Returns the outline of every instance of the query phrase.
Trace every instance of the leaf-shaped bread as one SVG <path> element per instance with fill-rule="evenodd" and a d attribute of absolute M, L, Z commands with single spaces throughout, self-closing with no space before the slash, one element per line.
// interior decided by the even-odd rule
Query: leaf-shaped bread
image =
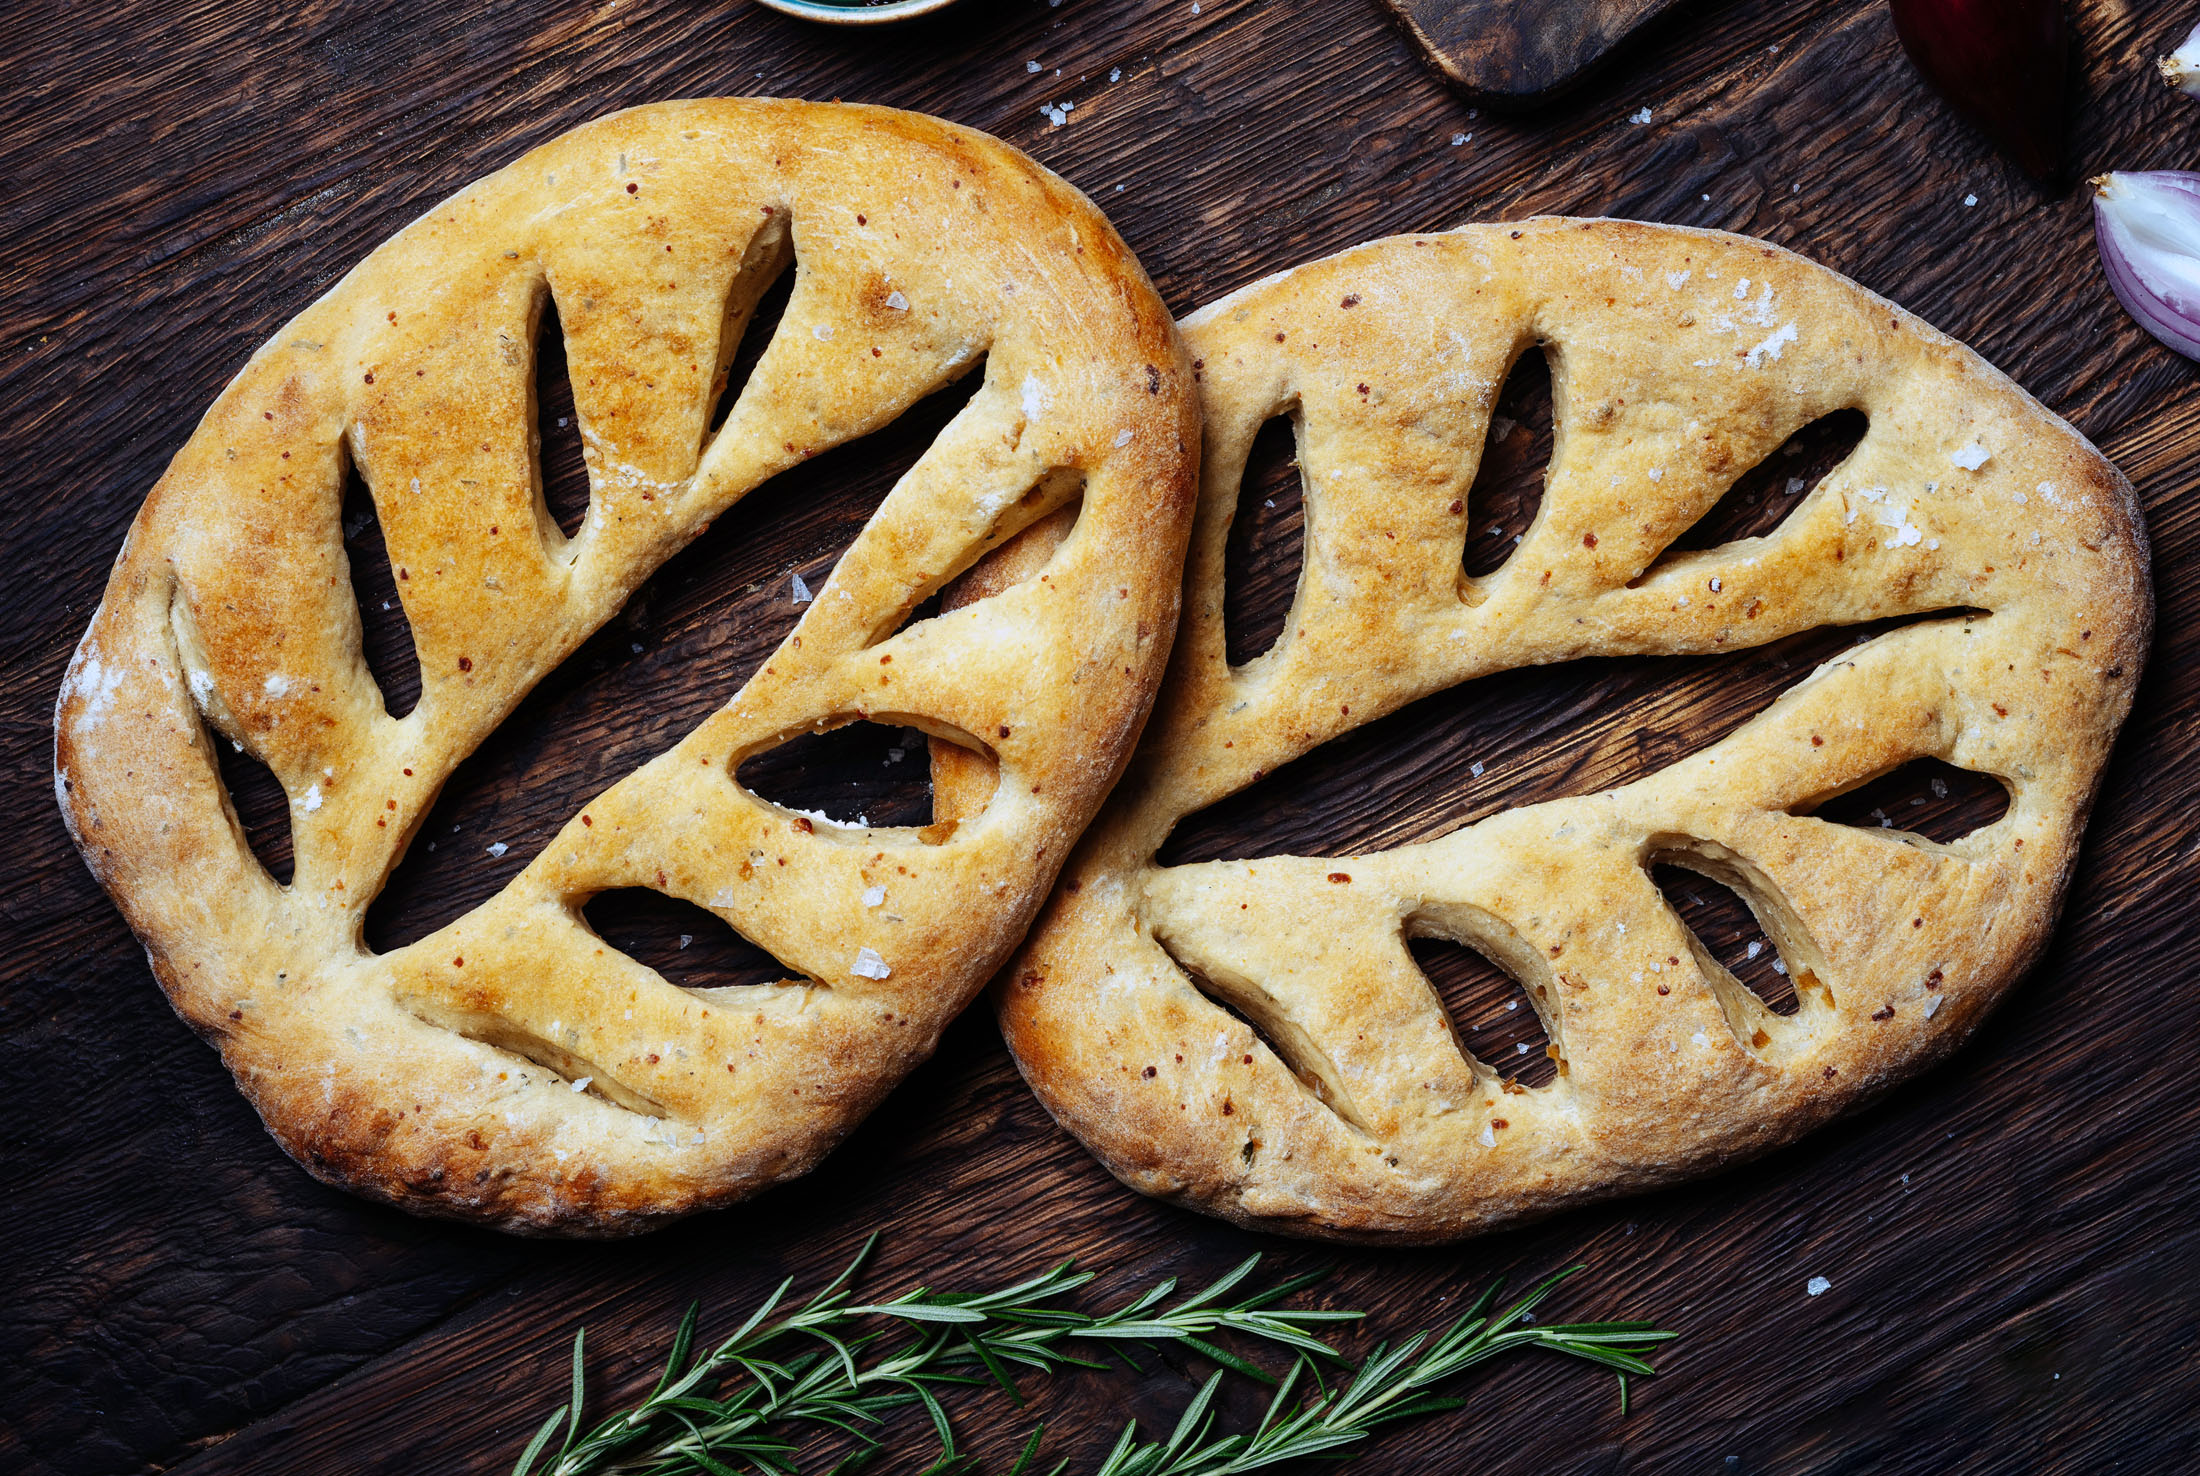
<path fill-rule="evenodd" d="M 1169 649 L 1197 463 L 1194 394 L 1168 314 L 1108 222 L 1069 186 L 996 141 L 931 119 L 875 108 L 721 99 L 644 107 L 587 124 L 468 188 L 389 241 L 260 350 L 219 398 L 147 500 L 69 673 L 56 716 L 59 798 L 86 857 L 138 932 L 176 1009 L 214 1042 L 281 1144 L 317 1175 L 407 1207 L 536 1232 L 623 1234 L 804 1172 L 923 1057 L 1012 946 L 1129 751 Z M 983 386 L 886 497 L 785 643 L 687 739 L 591 801 L 500 895 L 416 944 L 376 956 L 362 944 L 362 918 L 453 767 L 670 555 L 773 474 L 878 427 L 983 361 Z M 862 718 L 912 725 L 966 747 L 982 780 L 958 811 L 923 829 L 840 827 L 760 799 L 736 782 L 741 761 L 794 736 Z M 781 984 L 691 992 L 597 938 L 579 910 L 599 891 L 647 887 L 709 909 L 800 974 Z M 337 514 L 349 461 L 369 484 L 424 675 L 418 707 L 393 719 L 366 665 Z M 565 335 L 591 490 L 586 522 L 568 539 L 544 508 L 532 393 L 536 327 L 553 300 Z M 213 759 L 215 742 L 241 744 L 287 793 L 297 868 L 280 886 L 247 849 Z M 953 613 L 906 623 L 941 586 L 1045 518 L 1049 554 L 1032 576 Z M 715 431 L 728 364 L 758 297 L 786 269 L 796 274 L 781 326 Z"/>
<path fill-rule="evenodd" d="M 2129 485 L 2090 445 L 1974 354 L 1857 285 L 1781 249 L 1732 235 L 1623 222 L 1549 219 L 1377 242 L 1259 282 L 1183 323 L 1204 389 L 1206 456 L 1178 650 L 1138 758 L 1074 859 L 999 998 L 1004 1030 L 1026 1077 L 1053 1113 L 1130 1186 L 1259 1226 L 1335 1238 L 1450 1239 L 1587 1199 L 1700 1174 L 1791 1140 L 1952 1050 L 2038 954 L 2055 917 L 2108 750 L 2130 704 L 2152 621 L 2144 533 Z M 1591 656 L 1711 655 L 1811 630 L 1910 617 L 1808 674 L 1737 731 L 1625 787 L 1497 813 L 1439 839 L 1371 854 L 1159 865 L 1154 857 L 1177 823 L 1324 743 L 1430 693 L 1500 671 Z M 1223 631 L 1223 553 L 1251 441 L 1266 419 L 1294 414 L 1305 494 L 1305 562 L 1283 634 L 1267 653 L 1233 667 Z M 1479 578 L 1462 569 L 1474 475 L 1508 369 L 1540 344 L 1551 356 L 1555 439 L 1540 511 L 1503 566 Z M 1408 940 L 1457 939 L 1511 974 L 1540 1014 L 1560 1071 L 1532 1090 L 1465 1052 Z M 1819 418 L 1853 409 L 1870 422 L 1859 445 L 1767 534 L 1684 553 L 1671 548 L 1743 474 Z M 2010 796 L 2005 816 L 1951 844 L 1814 815 L 1829 800 L 1927 756 L 1999 780 Z M 1694 868 L 1740 891 L 1777 948 L 1800 1002 L 1792 1016 L 1771 1010 L 1701 946 L 1651 880 L 1662 862 Z"/>

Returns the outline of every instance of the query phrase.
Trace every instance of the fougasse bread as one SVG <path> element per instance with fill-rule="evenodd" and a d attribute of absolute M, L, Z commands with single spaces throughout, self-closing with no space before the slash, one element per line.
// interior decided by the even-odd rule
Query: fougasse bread
<path fill-rule="evenodd" d="M 765 99 L 642 106 L 577 128 L 454 196 L 385 244 L 254 354 L 149 494 L 68 674 L 56 715 L 59 801 L 86 858 L 138 934 L 175 1009 L 215 1045 L 279 1142 L 316 1176 L 406 1208 L 535 1233 L 618 1235 L 744 1196 L 811 1166 L 911 1068 L 1011 950 L 1128 754 L 1168 656 L 1196 487 L 1197 394 L 1170 316 L 1108 221 L 1068 185 L 994 139 L 907 112 Z M 452 769 L 667 558 L 774 473 L 873 430 L 983 361 L 983 385 L 883 500 L 783 645 L 691 735 L 587 804 L 500 894 L 415 944 L 377 955 L 362 944 L 362 919 Z M 741 761 L 797 735 L 860 719 L 911 725 L 969 749 L 973 779 L 926 829 L 838 826 L 760 799 L 736 782 Z M 798 974 L 776 985 L 688 991 L 609 946 L 581 916 L 596 893 L 646 887 L 709 909 Z M 370 486 L 424 675 L 418 707 L 393 719 L 365 663 L 338 515 L 348 463 Z M 537 326 L 553 301 L 565 338 L 591 493 L 585 523 L 568 539 L 544 508 L 532 386 Z M 296 874 L 278 885 L 246 846 L 213 755 L 232 741 L 266 764 L 288 796 Z M 1044 519 L 1047 557 L 981 602 L 910 623 L 921 602 Z M 729 363 L 759 296 L 791 269 L 793 294 L 768 348 L 715 431 Z"/>
<path fill-rule="evenodd" d="M 2147 542 L 2130 487 L 2091 445 L 1975 354 L 1870 292 L 1790 252 L 1735 235 L 1609 220 L 1542 219 L 1376 242 L 1252 284 L 1182 323 L 1203 391 L 1206 451 L 1182 623 L 1167 685 L 1132 767 L 1078 852 L 999 991 L 999 1017 L 1023 1073 L 1053 1114 L 1129 1186 L 1253 1226 L 1334 1239 L 1442 1242 L 1591 1199 L 1704 1174 L 1790 1141 L 1952 1051 L 2039 954 L 2059 907 L 2110 746 L 2131 702 L 2151 630 Z M 1376 853 L 1160 865 L 1155 855 L 1178 822 L 1326 742 L 1432 692 L 1508 669 L 1594 656 L 1711 655 L 1811 630 L 1911 616 L 1807 674 L 1735 732 L 1625 787 L 1499 812 L 1435 840 Z M 1282 635 L 1267 653 L 1233 667 L 1223 640 L 1224 550 L 1250 445 L 1265 420 L 1294 416 L 1304 488 L 1304 566 Z M 1515 551 L 1487 578 L 1463 572 L 1469 494 L 1499 389 L 1517 357 L 1542 345 L 1550 355 L 1555 439 L 1539 512 Z M 1433 936 L 1461 941 L 1513 976 L 1541 1016 L 1560 1074 L 1532 1090 L 1467 1054 L 1408 941 Z M 1744 473 L 1818 418 L 1852 409 L 1869 418 L 1861 443 L 1766 535 L 1683 553 L 1667 551 Z M 1952 843 L 1816 818 L 1825 801 L 1924 757 L 1993 777 L 2009 792 L 2004 817 Z M 1666 902 L 1650 875 L 1663 862 L 1697 869 L 1739 891 L 1778 950 L 1800 1005 L 1778 1014 L 1723 967 Z"/>

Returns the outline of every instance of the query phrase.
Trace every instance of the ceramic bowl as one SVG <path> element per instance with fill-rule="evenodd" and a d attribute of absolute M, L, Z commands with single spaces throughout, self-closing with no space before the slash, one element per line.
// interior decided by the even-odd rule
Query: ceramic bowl
<path fill-rule="evenodd" d="M 895 0 L 882 4 L 829 4 L 814 0 L 757 0 L 761 4 L 788 15 L 829 25 L 846 26 L 868 26 L 888 23 L 934 13 L 952 5 L 956 0 Z"/>

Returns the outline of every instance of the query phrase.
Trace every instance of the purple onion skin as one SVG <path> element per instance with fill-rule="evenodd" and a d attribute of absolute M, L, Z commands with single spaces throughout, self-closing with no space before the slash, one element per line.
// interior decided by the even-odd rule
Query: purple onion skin
<path fill-rule="evenodd" d="M 2037 182 L 2049 183 L 2060 169 L 2065 129 L 2069 34 L 2061 0 L 1889 0 L 1900 43 L 1928 82 Z"/>
<path fill-rule="evenodd" d="M 2166 346 L 2189 359 L 2200 360 L 2200 303 L 2172 304 L 2148 289 L 2130 262 L 2123 246 L 2116 240 L 2102 198 L 2096 194 L 2094 217 L 2096 240 L 2104 271 L 2114 295 L 2141 327 Z M 2200 173 L 2185 171 L 2158 171 L 2147 174 L 2148 180 L 2192 197 L 2195 224 L 2194 255 L 2200 255 Z"/>

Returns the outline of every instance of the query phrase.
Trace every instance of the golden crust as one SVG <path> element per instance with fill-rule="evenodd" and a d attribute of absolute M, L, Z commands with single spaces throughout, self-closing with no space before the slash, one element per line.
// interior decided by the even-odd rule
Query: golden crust
<path fill-rule="evenodd" d="M 215 1043 L 280 1143 L 318 1176 L 408 1208 L 541 1233 L 620 1234 L 745 1195 L 809 1168 L 917 1062 L 1013 945 L 1128 753 L 1167 656 L 1193 499 L 1198 424 L 1188 370 L 1170 318 L 1112 228 L 1065 183 L 985 136 L 905 112 L 760 100 L 707 100 L 637 108 L 567 133 L 457 195 L 384 245 L 252 357 L 147 498 L 57 705 L 57 793 L 81 849 L 138 932 L 177 1011 Z M 872 430 L 984 358 L 985 385 L 894 489 L 764 669 L 683 742 L 599 796 L 498 896 L 420 943 L 377 957 L 361 945 L 361 919 L 450 770 L 659 565 L 746 492 L 788 465 Z M 996 759 L 992 794 L 926 831 L 838 828 L 758 800 L 733 779 L 742 759 L 802 731 L 865 717 L 922 726 Z M 647 886 L 708 908 L 808 977 L 773 986 L 690 993 L 608 947 L 580 919 L 589 896 Z M 370 483 L 424 672 L 419 706 L 392 720 L 364 663 L 337 515 L 348 457 Z M 554 298 L 566 338 L 592 493 L 585 527 L 568 541 L 542 506 L 531 393 L 535 325 Z M 215 733 L 265 761 L 289 795 L 297 874 L 278 886 L 246 848 L 210 755 Z M 1074 505 L 1074 529 L 1036 574 L 971 607 L 902 628 L 919 602 L 1028 524 Z M 780 330 L 718 432 L 708 430 L 724 368 L 757 297 L 791 257 L 798 278 Z"/>
<path fill-rule="evenodd" d="M 2090 445 L 1971 352 L 1829 270 L 1746 237 L 1612 221 L 1545 220 L 1374 243 L 1252 285 L 1182 324 L 1203 379 L 1206 457 L 1177 652 L 1139 755 L 1072 862 L 997 997 L 1006 1039 L 1045 1105 L 1128 1185 L 1251 1225 L 1334 1239 L 1448 1240 L 1592 1198 L 1702 1174 L 1792 1139 L 1953 1049 L 2039 953 L 2057 910 L 2104 760 L 2130 703 L 2152 622 L 2145 536 L 2128 483 Z M 1429 843 L 1343 859 L 1292 857 L 1160 867 L 1153 857 L 1174 824 L 1327 740 L 1428 693 L 1492 671 L 1602 654 L 1711 653 L 1826 626 L 1932 613 L 1826 663 L 1730 737 L 1624 788 L 1503 812 Z M 1221 560 L 1248 447 L 1265 419 L 1296 413 L 1306 507 L 1305 567 L 1284 634 L 1271 651 L 1234 669 L 1223 654 Z M 1484 580 L 1464 576 L 1462 506 L 1509 365 L 1538 340 L 1552 346 L 1555 443 L 1541 511 L 1509 562 Z M 1549 1086 L 1513 1093 L 1463 1052 L 1406 939 L 1434 933 L 1474 946 L 1523 983 L 1563 1061 Z M 1766 537 L 1652 562 L 1744 472 L 1817 417 L 1853 407 L 1870 417 L 1864 441 Z M 1810 819 L 1817 803 L 1924 755 L 1999 777 L 2011 793 L 2005 818 L 1952 844 Z M 1748 898 L 1798 984 L 1799 1013 L 1776 1015 L 1701 949 L 1652 884 L 1647 868 L 1665 858 L 1717 875 Z M 1271 1046 L 1202 990 L 1258 1021 Z"/>

